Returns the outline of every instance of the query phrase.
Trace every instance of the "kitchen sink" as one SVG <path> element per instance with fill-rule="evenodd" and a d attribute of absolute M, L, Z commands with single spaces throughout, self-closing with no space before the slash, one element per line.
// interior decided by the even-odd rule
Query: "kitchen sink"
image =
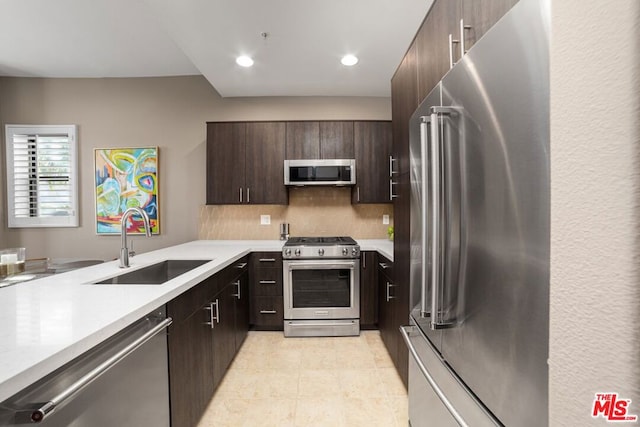
<path fill-rule="evenodd" d="M 212 260 L 205 260 L 181 260 L 167 260 L 141 268 L 140 269 L 125 273 L 97 282 L 91 283 L 98 285 L 160 285 Z"/>

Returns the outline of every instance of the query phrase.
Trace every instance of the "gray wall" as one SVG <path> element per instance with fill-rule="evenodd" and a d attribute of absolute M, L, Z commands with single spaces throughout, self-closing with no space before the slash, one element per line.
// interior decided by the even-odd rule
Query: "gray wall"
<path fill-rule="evenodd" d="M 551 229 L 550 382 L 550 426 L 602 426 L 607 424 L 602 418 L 591 419 L 594 394 L 598 392 L 619 392 L 621 398 L 632 399 L 630 414 L 640 415 L 640 93 L 640 2 L 636 0 L 557 0 L 552 2 L 551 73 Z"/>
<path fill-rule="evenodd" d="M 185 77 L 108 79 L 70 79 L 0 78 L 0 124 L 77 124 L 79 129 L 80 190 L 81 222 L 80 228 L 52 229 L 7 229 L 4 162 L 0 176 L 0 192 L 2 203 L 0 214 L 0 247 L 25 246 L 29 258 L 47 256 L 54 258 L 82 257 L 112 259 L 118 256 L 120 243 L 118 236 L 96 236 L 94 223 L 93 168 L 93 149 L 99 147 L 160 146 L 160 210 L 161 234 L 152 238 L 134 237 L 136 250 L 141 252 L 198 239 L 199 207 L 205 203 L 205 122 L 219 120 L 388 119 L 391 115 L 389 98 L 284 97 L 246 98 L 221 98 L 205 79 L 199 76 Z"/>

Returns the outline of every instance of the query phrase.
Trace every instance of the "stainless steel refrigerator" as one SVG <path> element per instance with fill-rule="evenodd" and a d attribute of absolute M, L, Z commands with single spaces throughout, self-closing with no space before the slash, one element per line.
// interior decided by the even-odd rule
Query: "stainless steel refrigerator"
<path fill-rule="evenodd" d="M 401 329 L 409 350 L 409 416 L 412 427 L 459 425 L 547 426 L 548 422 L 548 365 L 550 197 L 549 162 L 549 0 L 521 0 L 451 69 L 416 111 L 410 122 L 411 192 L 411 325 Z"/>

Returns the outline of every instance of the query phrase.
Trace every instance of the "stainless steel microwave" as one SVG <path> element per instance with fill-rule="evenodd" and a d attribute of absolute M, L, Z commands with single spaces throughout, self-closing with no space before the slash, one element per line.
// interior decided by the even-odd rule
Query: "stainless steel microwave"
<path fill-rule="evenodd" d="M 329 186 L 348 186 L 355 185 L 356 173 L 355 159 L 314 159 L 310 160 L 284 160 L 284 184 L 290 186 L 322 185 Z"/>

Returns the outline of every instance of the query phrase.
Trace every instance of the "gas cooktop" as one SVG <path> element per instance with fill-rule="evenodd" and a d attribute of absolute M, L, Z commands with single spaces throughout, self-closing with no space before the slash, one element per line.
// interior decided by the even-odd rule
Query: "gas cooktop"
<path fill-rule="evenodd" d="M 356 241 L 350 237 L 292 237 L 285 242 L 283 250 L 283 259 L 313 259 L 328 258 L 333 259 L 354 258 L 358 258 L 360 254 L 360 249 Z"/>
<path fill-rule="evenodd" d="M 327 246 L 340 245 L 353 246 L 358 244 L 353 238 L 349 237 L 290 237 L 283 246 Z"/>

